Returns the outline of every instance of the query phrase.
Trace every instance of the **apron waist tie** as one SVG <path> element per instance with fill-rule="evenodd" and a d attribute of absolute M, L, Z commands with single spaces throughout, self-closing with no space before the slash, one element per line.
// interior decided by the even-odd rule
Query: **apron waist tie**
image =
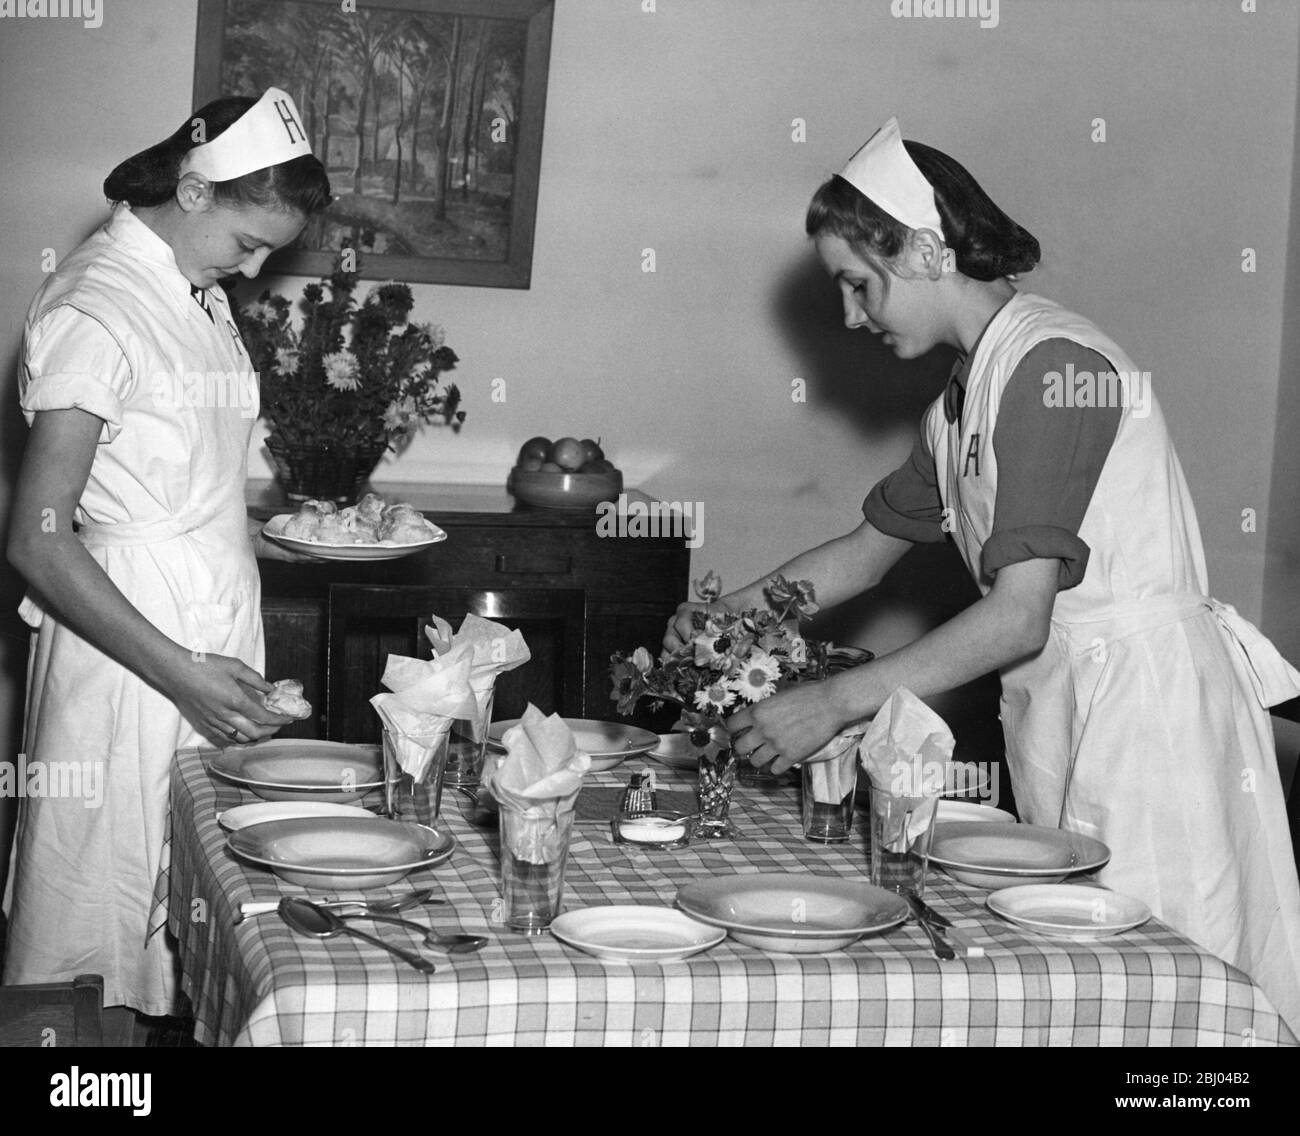
<path fill-rule="evenodd" d="M 162 543 L 198 529 L 211 521 L 217 515 L 210 510 L 188 509 L 177 514 L 154 521 L 105 524 L 90 522 L 78 526 L 78 537 L 86 547 L 132 547 Z"/>
<path fill-rule="evenodd" d="M 1209 597 L 1188 593 L 1161 595 L 1115 608 L 1093 620 L 1052 620 L 1078 641 L 1080 650 L 1090 650 L 1095 643 L 1116 640 L 1190 618 L 1208 611 L 1214 615 L 1230 651 L 1239 652 L 1255 695 L 1264 710 L 1300 695 L 1300 672 L 1284 659 L 1272 642 L 1231 606 Z M 1077 745 L 1070 757 L 1057 825 L 1063 829 L 1078 753 Z M 1083 643 L 1091 635 L 1092 644 Z"/>
<path fill-rule="evenodd" d="M 107 524 L 87 522 L 77 526 L 77 537 L 87 548 L 108 547 L 136 547 L 166 542 L 193 531 L 209 523 L 217 514 L 207 509 L 187 509 L 175 515 L 154 521 Z M 44 621 L 45 612 L 33 591 L 28 589 L 19 606 L 18 615 L 31 629 L 38 629 Z"/>
<path fill-rule="evenodd" d="M 1286 661 L 1272 642 L 1230 605 L 1211 599 L 1208 603 L 1233 646 L 1243 654 L 1248 675 L 1261 706 L 1266 709 L 1300 695 L 1300 671 Z"/>

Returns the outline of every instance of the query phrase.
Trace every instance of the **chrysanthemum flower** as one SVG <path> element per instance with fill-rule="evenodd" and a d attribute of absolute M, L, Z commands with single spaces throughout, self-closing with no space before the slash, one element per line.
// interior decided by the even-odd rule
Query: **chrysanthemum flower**
<path fill-rule="evenodd" d="M 344 391 L 355 391 L 360 387 L 359 375 L 355 358 L 347 352 L 335 352 L 324 357 L 322 361 L 325 369 L 326 383 L 335 390 Z"/>

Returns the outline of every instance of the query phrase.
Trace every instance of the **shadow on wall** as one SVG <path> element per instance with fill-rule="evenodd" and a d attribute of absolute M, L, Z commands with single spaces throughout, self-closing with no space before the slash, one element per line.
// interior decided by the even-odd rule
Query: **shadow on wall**
<path fill-rule="evenodd" d="M 920 359 L 903 361 L 865 329 L 851 331 L 845 327 L 838 285 L 825 272 L 808 245 L 807 254 L 796 259 L 774 290 L 771 307 L 774 323 L 797 358 L 803 361 L 809 400 L 842 418 L 871 443 L 883 443 L 903 430 L 914 434 L 926 407 L 941 393 L 958 352 L 948 347 L 937 348 Z"/>

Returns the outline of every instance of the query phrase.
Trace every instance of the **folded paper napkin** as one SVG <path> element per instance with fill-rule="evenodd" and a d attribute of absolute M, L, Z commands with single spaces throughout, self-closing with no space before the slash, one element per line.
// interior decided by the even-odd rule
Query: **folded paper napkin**
<path fill-rule="evenodd" d="M 860 725 L 837 735 L 817 751 L 802 760 L 802 764 L 809 767 L 814 802 L 830 804 L 839 804 L 855 789 L 857 750 L 866 725 Z"/>
<path fill-rule="evenodd" d="M 509 850 L 517 859 L 536 864 L 552 863 L 562 855 L 567 827 L 561 827 L 570 817 L 592 759 L 577 748 L 571 728 L 557 715 L 547 716 L 530 703 L 519 723 L 505 732 L 502 740 L 506 753 L 488 752 L 481 779 L 502 809 L 516 813 L 525 821 L 514 828 L 514 844 Z"/>
<path fill-rule="evenodd" d="M 381 682 L 393 693 L 376 695 L 369 701 L 381 718 L 400 767 L 417 782 L 423 781 L 439 745 L 449 732 L 454 720 L 474 715 L 476 703 L 470 680 L 470 661 L 466 658 L 449 661 L 434 659 L 428 661 L 390 654 Z"/>
<path fill-rule="evenodd" d="M 870 723 L 859 745 L 859 758 L 872 783 L 872 810 L 891 819 L 884 840 L 890 851 L 903 852 L 930 826 L 937 811 L 937 801 L 944 788 L 947 765 L 955 747 L 955 739 L 944 721 L 909 690 L 899 687 Z"/>
<path fill-rule="evenodd" d="M 499 674 L 517 668 L 530 659 L 531 654 L 520 632 L 470 613 L 466 615 L 457 631 L 453 633 L 449 622 L 433 614 L 425 631 L 436 658 L 450 662 L 463 657 L 470 661 L 470 683 L 476 699 L 476 712 L 462 716 L 473 722 L 472 736 L 475 741 L 482 741 L 489 724 L 486 720 L 487 700 Z"/>

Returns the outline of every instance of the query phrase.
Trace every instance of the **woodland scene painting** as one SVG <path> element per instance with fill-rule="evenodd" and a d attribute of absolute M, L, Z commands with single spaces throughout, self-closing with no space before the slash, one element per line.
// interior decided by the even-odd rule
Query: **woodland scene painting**
<path fill-rule="evenodd" d="M 258 96 L 270 85 L 288 90 L 299 107 L 312 148 L 327 168 L 336 200 L 275 263 L 281 272 L 318 271 L 341 246 L 359 249 L 364 277 L 528 287 L 552 0 L 391 0 L 386 4 L 343 5 L 317 0 L 205 0 L 201 14 L 195 103 L 219 93 Z"/>

